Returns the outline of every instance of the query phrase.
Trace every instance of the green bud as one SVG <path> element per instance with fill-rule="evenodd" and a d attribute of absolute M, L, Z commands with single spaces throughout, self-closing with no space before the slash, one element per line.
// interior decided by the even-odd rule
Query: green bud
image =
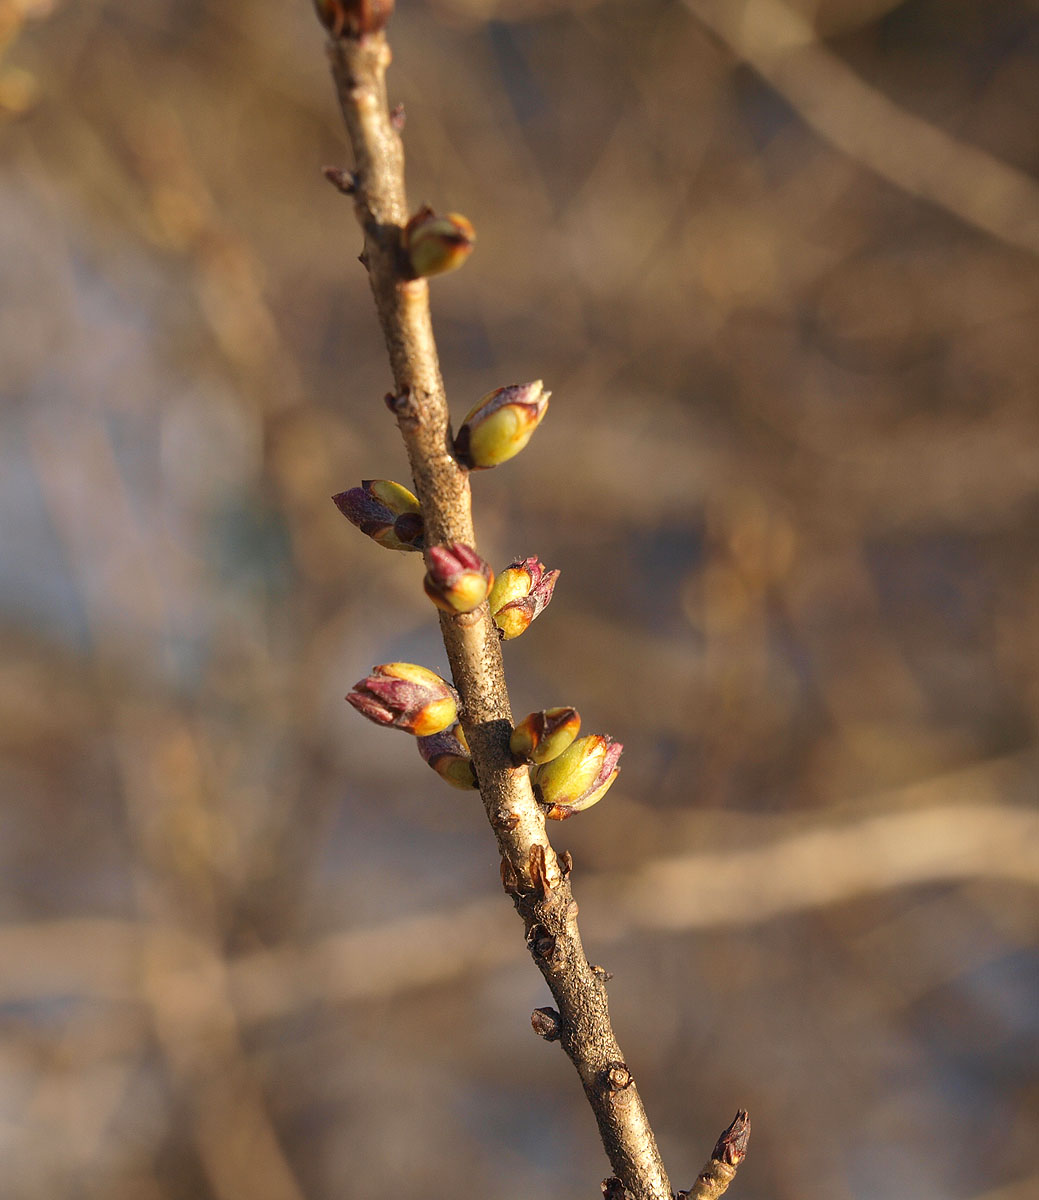
<path fill-rule="evenodd" d="M 597 803 L 607 791 L 619 773 L 617 763 L 623 748 L 621 744 L 603 735 L 589 735 L 574 742 L 556 758 L 536 768 L 531 776 L 535 796 L 542 805 L 548 818 L 562 820 Z"/>
<path fill-rule="evenodd" d="M 398 728 L 419 737 L 438 733 L 452 724 L 457 718 L 458 695 L 453 687 L 433 671 L 415 664 L 405 663 L 390 663 L 376 666 L 371 675 L 358 682 L 347 696 L 347 701 L 367 718 L 378 724 Z"/>
<path fill-rule="evenodd" d="M 385 548 L 404 551 L 422 550 L 424 543 L 424 526 L 418 499 L 406 488 L 390 480 L 365 480 L 361 485 L 333 496 L 333 501 L 341 513 L 364 533 Z"/>
<path fill-rule="evenodd" d="M 558 707 L 529 714 L 515 728 L 510 738 L 510 749 L 517 762 L 532 765 L 537 765 L 548 762 L 557 757 L 572 744 L 580 728 L 580 717 L 576 709 L 569 707 Z"/>
<path fill-rule="evenodd" d="M 486 599 L 494 576 L 490 566 L 470 547 L 458 542 L 446 545 L 430 547 L 427 556 L 429 567 L 424 580 L 424 589 L 434 604 L 448 613 L 465 613 L 473 611 Z"/>
<path fill-rule="evenodd" d="M 536 557 L 530 557 L 513 563 L 497 577 L 488 597 L 491 613 L 503 640 L 510 640 L 521 635 L 550 602 L 560 573 L 558 569 L 548 571 Z"/>
<path fill-rule="evenodd" d="M 402 242 L 414 278 L 422 278 L 451 271 L 461 266 L 471 253 L 475 240 L 475 231 L 468 219 L 458 213 L 449 213 L 439 217 L 427 205 L 412 217 L 403 231 Z"/>
<path fill-rule="evenodd" d="M 455 439 L 454 450 L 460 462 L 472 469 L 488 469 L 508 460 L 523 449 L 546 413 L 551 393 L 544 391 L 542 381 L 538 380 L 531 383 L 502 387 L 486 395 L 467 415 Z"/>
<path fill-rule="evenodd" d="M 467 743 L 461 725 L 457 722 L 439 733 L 417 739 L 418 749 L 423 758 L 446 782 L 455 787 L 469 790 L 479 788 Z"/>

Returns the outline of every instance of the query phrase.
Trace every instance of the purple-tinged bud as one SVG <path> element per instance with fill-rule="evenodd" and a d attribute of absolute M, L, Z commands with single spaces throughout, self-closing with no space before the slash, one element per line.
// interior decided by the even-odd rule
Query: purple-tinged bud
<path fill-rule="evenodd" d="M 394 0 L 314 0 L 316 12 L 322 23 L 335 38 L 346 36 L 356 38 L 383 29 L 393 11 Z"/>
<path fill-rule="evenodd" d="M 589 735 L 579 739 L 555 759 L 536 768 L 531 777 L 535 796 L 545 809 L 545 815 L 551 819 L 562 820 L 597 803 L 607 791 L 619 773 L 617 763 L 623 748 L 621 744 L 603 735 Z"/>
<path fill-rule="evenodd" d="M 539 765 L 555 758 L 571 745 L 580 729 L 580 716 L 574 707 L 558 707 L 529 714 L 515 728 L 510 738 L 510 749 L 517 762 L 529 765 Z"/>
<path fill-rule="evenodd" d="M 416 739 L 422 757 L 446 782 L 455 787 L 469 790 L 479 788 L 469 749 L 461 725 L 456 722 L 441 732 Z"/>
<path fill-rule="evenodd" d="M 452 212 L 439 217 L 429 206 L 424 206 L 409 221 L 403 231 L 402 244 L 408 260 L 413 278 L 422 278 L 451 271 L 461 266 L 471 253 L 476 239 L 475 231 L 470 221 L 460 214 Z"/>
<path fill-rule="evenodd" d="M 468 613 L 477 608 L 487 597 L 494 575 L 489 565 L 469 546 L 456 542 L 430 548 L 427 557 L 429 568 L 424 579 L 424 589 L 435 605 L 449 613 Z"/>
<path fill-rule="evenodd" d="M 548 571 L 536 557 L 530 557 L 513 563 L 498 576 L 489 595 L 491 613 L 503 640 L 510 640 L 520 635 L 551 601 L 555 585 L 560 573 L 558 569 Z"/>
<path fill-rule="evenodd" d="M 403 551 L 418 551 L 424 548 L 424 525 L 418 500 L 406 487 L 388 480 L 365 480 L 362 485 L 334 495 L 333 500 L 340 512 L 364 533 L 385 548 Z"/>
<path fill-rule="evenodd" d="M 372 674 L 357 683 L 345 699 L 364 716 L 378 724 L 398 728 L 419 737 L 438 733 L 452 724 L 457 718 L 458 695 L 453 687 L 433 671 L 415 664 L 403 663 L 389 663 L 374 667 Z"/>
<path fill-rule="evenodd" d="M 454 448 L 457 459 L 471 469 L 487 469 L 506 461 L 523 449 L 546 413 L 551 393 L 544 391 L 542 381 L 538 380 L 530 383 L 511 385 L 491 391 L 467 414 L 455 439 Z"/>

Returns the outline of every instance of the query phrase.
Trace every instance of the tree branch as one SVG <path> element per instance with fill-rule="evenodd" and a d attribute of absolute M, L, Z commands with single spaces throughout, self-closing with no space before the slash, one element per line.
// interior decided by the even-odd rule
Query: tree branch
<path fill-rule="evenodd" d="M 527 769 L 515 765 L 508 745 L 513 726 L 496 627 L 486 602 L 469 614 L 441 614 L 442 633 L 455 685 L 461 698 L 460 719 L 467 739 L 486 811 L 502 856 L 502 882 L 523 919 L 528 947 L 559 1008 L 536 1013 L 535 1029 L 550 1040 L 559 1040 L 578 1071 L 614 1172 L 631 1200 L 672 1200 L 672 1193 L 643 1105 L 610 1024 L 604 971 L 590 965 L 583 950 L 569 881 L 570 855 L 557 858 L 545 832 L 545 817 L 534 797 Z M 361 33 L 347 15 L 354 7 L 339 0 L 318 0 L 318 9 L 331 33 L 329 50 L 338 96 L 356 158 L 352 177 L 337 171 L 332 182 L 352 196 L 365 239 L 363 254 L 391 362 L 396 391 L 387 401 L 395 415 L 406 447 L 424 521 L 427 565 L 430 547 L 457 542 L 475 548 L 468 471 L 453 458 L 448 411 L 431 324 L 426 279 L 415 279 L 401 242 L 408 216 L 404 184 L 403 144 L 387 106 L 385 74 L 391 55 L 378 19 L 364 28 L 365 4 L 360 5 Z"/>

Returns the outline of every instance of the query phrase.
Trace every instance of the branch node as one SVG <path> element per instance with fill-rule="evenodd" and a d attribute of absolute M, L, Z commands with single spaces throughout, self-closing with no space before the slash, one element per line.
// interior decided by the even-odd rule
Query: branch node
<path fill-rule="evenodd" d="M 527 946 L 533 956 L 547 961 L 551 960 L 555 953 L 557 944 L 555 936 L 542 924 L 536 923 L 530 927 L 527 937 Z"/>
<path fill-rule="evenodd" d="M 562 1032 L 562 1020 L 560 1014 L 554 1009 L 549 1007 L 535 1009 L 531 1015 L 531 1022 L 534 1032 L 546 1041 L 552 1042 L 560 1039 Z"/>
<path fill-rule="evenodd" d="M 603 1180 L 601 1185 L 603 1200 L 628 1200 L 627 1194 L 620 1180 L 615 1177 L 611 1177 Z"/>
<path fill-rule="evenodd" d="M 620 1092 L 630 1087 L 634 1081 L 632 1075 L 624 1062 L 616 1061 L 608 1064 L 605 1071 L 605 1080 L 609 1089 L 614 1092 Z"/>
<path fill-rule="evenodd" d="M 359 180 L 355 173 L 344 168 L 330 165 L 323 168 L 323 175 L 340 193 L 350 196 L 355 194 L 359 185 Z"/>
<path fill-rule="evenodd" d="M 398 103 L 390 110 L 389 117 L 391 126 L 398 134 L 402 133 L 406 122 L 406 118 L 405 107 L 403 103 Z"/>
<path fill-rule="evenodd" d="M 599 965 L 595 964 L 590 964 L 590 969 L 596 977 L 599 982 L 604 985 L 614 978 L 614 973 Z"/>

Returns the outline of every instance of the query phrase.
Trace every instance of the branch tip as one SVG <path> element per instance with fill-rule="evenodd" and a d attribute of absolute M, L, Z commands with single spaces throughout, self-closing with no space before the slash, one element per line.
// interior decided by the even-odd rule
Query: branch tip
<path fill-rule="evenodd" d="M 751 1129 L 751 1124 L 747 1110 L 739 1109 L 731 1124 L 720 1136 L 712 1153 L 712 1158 L 733 1167 L 737 1167 L 746 1155 Z"/>

